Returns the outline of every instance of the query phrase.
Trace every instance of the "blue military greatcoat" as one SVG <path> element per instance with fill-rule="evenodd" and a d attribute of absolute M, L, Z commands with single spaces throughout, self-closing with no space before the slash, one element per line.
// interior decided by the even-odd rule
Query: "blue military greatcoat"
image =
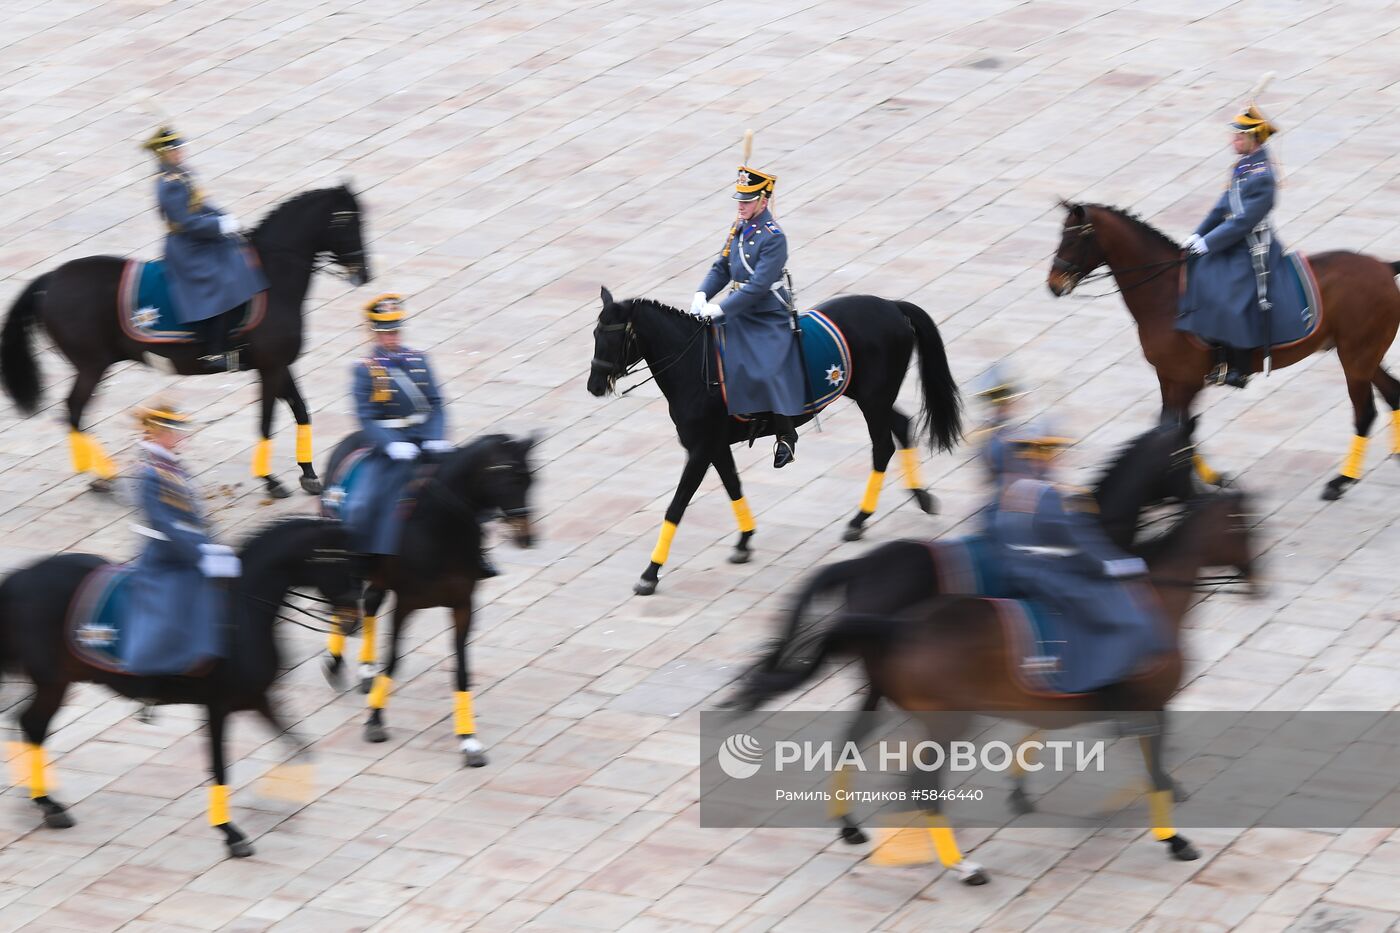
<path fill-rule="evenodd" d="M 141 675 L 167 675 L 185 673 L 204 661 L 224 655 L 220 630 L 228 607 L 224 584 L 209 580 L 200 572 L 201 548 L 210 543 L 208 526 L 189 478 L 179 460 L 167 449 L 145 442 L 146 459 L 139 476 L 139 502 L 146 526 L 142 531 L 148 539 L 133 568 L 123 659 L 129 673 Z"/>
<path fill-rule="evenodd" d="M 711 301 L 726 284 L 732 283 L 732 290 L 720 303 L 725 315 L 719 323 L 724 343 L 725 397 L 730 414 L 750 415 L 768 412 L 797 416 L 805 412 L 805 382 L 799 352 L 790 328 L 789 296 L 782 282 L 788 254 L 786 238 L 767 209 L 747 223 L 739 225 L 728 247 L 728 256 L 721 254 L 713 263 L 699 289 Z"/>
<path fill-rule="evenodd" d="M 1022 478 L 1007 485 L 991 528 L 991 539 L 1007 585 L 1016 596 L 1036 600 L 1055 613 L 1065 640 L 1058 686 L 1064 692 L 1088 692 L 1128 678 L 1151 655 L 1165 648 L 1165 638 L 1155 601 L 1145 587 L 1114 576 L 1133 571 L 1140 561 L 1116 550 L 1092 514 L 1072 509 L 1056 485 L 1040 479 Z"/>
<path fill-rule="evenodd" d="M 344 506 L 345 520 L 357 549 L 364 553 L 389 555 L 397 553 L 402 522 L 400 503 L 405 487 L 415 472 L 415 461 L 394 461 L 385 450 L 393 442 L 404 441 L 421 447 L 429 441 L 441 441 L 445 434 L 445 417 L 442 399 L 428 362 L 423 353 L 405 348 L 392 353 L 378 348 L 373 355 L 353 365 L 353 397 L 361 429 L 373 448 L 361 467 Z"/>
<path fill-rule="evenodd" d="M 224 235 L 220 228 L 221 211 L 206 201 L 191 174 L 182 168 L 173 168 L 160 175 L 157 181 L 158 205 L 168 229 L 165 245 L 166 276 L 177 317 L 184 324 L 208 319 L 238 307 L 268 287 L 260 268 L 250 265 L 241 239 Z"/>
<path fill-rule="evenodd" d="M 1188 257 L 1187 287 L 1181 298 L 1178 329 L 1189 331 L 1206 341 L 1242 349 L 1258 348 L 1269 342 L 1268 328 L 1259 304 L 1255 269 L 1250 250 L 1255 243 L 1267 248 L 1266 258 L 1271 288 L 1284 285 L 1284 249 L 1266 220 L 1274 205 L 1276 181 L 1265 146 L 1238 159 L 1229 186 L 1196 231 L 1209 249 L 1205 254 Z"/>

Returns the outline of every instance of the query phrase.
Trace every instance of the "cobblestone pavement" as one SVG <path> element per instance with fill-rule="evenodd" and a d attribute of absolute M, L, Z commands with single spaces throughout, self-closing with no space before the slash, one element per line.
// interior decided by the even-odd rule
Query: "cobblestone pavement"
<path fill-rule="evenodd" d="M 352 177 L 367 206 L 376 283 L 356 291 L 323 276 L 310 296 L 309 348 L 299 367 L 323 449 L 350 428 L 347 365 L 361 343 L 358 304 L 380 285 L 412 296 L 411 341 L 430 349 L 451 400 L 451 435 L 542 428 L 542 547 L 496 549 L 507 575 L 487 584 L 473 644 L 480 727 L 494 758 L 486 770 L 462 770 L 451 736 L 446 614 L 422 614 L 409 635 L 386 746 L 361 743 L 362 697 L 332 694 L 319 677 L 314 634 L 283 632 L 292 669 L 279 693 L 317 743 L 320 797 L 305 807 L 262 798 L 251 785 L 282 754 L 259 723 L 235 722 L 232 811 L 259 846 L 254 859 L 228 862 L 204 819 L 205 748 L 194 709 L 171 709 L 144 726 L 131 702 L 75 688 L 49 743 L 58 790 L 80 823 L 64 833 L 42 829 L 20 786 L 0 799 L 0 929 L 131 930 L 779 929 L 1382 930 L 1400 918 L 1400 835 L 1387 831 L 1200 831 L 1201 861 L 1172 863 L 1141 832 L 963 831 L 962 844 L 995 878 L 971 890 L 937 867 L 878 869 L 828 831 L 701 831 L 696 821 L 698 715 L 769 633 L 783 594 L 807 568 L 863 547 L 838 543 L 869 469 L 864 427 L 853 407 L 838 402 L 788 471 L 771 472 L 764 449 L 737 451 L 760 527 L 753 563 L 725 564 L 732 518 L 713 475 L 685 519 L 658 596 L 631 597 L 682 460 L 654 386 L 620 399 L 594 400 L 583 391 L 599 288 L 685 303 L 731 220 L 728 194 L 743 129 L 759 128 L 755 162 L 780 175 L 777 205 L 804 300 L 861 290 L 917 301 L 939 320 L 961 385 L 1006 356 L 1083 439 L 1071 462 L 1081 476 L 1156 415 L 1156 385 L 1118 297 L 1051 299 L 1043 285 L 1065 195 L 1130 206 L 1182 237 L 1214 199 L 1230 163 L 1222 120 L 1265 69 L 1280 74 L 1267 97 L 1287 181 L 1275 219 L 1288 245 L 1400 254 L 1400 65 L 1395 4 L 1200 0 L 1127 4 L 777 0 L 761 4 L 412 0 L 7 0 L 0 50 L 0 292 L 8 303 L 30 278 L 64 258 L 107 252 L 157 254 L 160 233 L 133 89 L 150 88 L 191 141 L 191 157 L 217 201 L 247 220 L 294 192 Z M 1400 475 L 1377 440 L 1364 481 L 1335 505 L 1318 501 L 1352 433 L 1336 356 L 1328 353 L 1237 393 L 1207 392 L 1202 433 L 1211 458 L 1257 494 L 1272 589 L 1262 601 L 1213 595 L 1191 615 L 1186 708 L 1394 709 L 1400 656 L 1394 600 Z M 45 352 L 46 407 L 31 420 L 0 413 L 0 567 L 66 548 L 131 555 L 131 511 L 70 476 L 60 409 L 71 369 Z M 187 449 L 230 540 L 274 516 L 312 511 L 309 497 L 269 504 L 248 479 L 257 388 L 241 376 L 182 380 L 179 389 L 203 423 Z M 960 533 L 983 493 L 967 448 L 924 465 L 944 511 L 931 519 L 891 488 L 868 540 Z M 134 366 L 109 374 L 93 413 L 93 432 L 127 465 L 135 458 L 126 409 L 167 382 Z M 857 683 L 839 672 L 790 702 L 794 708 L 849 707 Z M 276 466 L 292 480 L 292 434 L 281 411 Z M 26 686 L 4 686 L 7 738 Z"/>

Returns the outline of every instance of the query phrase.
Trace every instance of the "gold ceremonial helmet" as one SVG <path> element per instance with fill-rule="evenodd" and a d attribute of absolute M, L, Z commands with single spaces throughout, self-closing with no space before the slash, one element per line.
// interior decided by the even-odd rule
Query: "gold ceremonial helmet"
<path fill-rule="evenodd" d="M 396 293 L 384 293 L 374 298 L 365 305 L 365 314 L 374 331 L 390 331 L 398 329 L 407 316 L 403 303 L 403 295 Z"/>
<path fill-rule="evenodd" d="M 1235 132 L 1252 136 L 1258 144 L 1262 144 L 1278 132 L 1278 128 L 1264 117 L 1257 104 L 1251 102 L 1244 110 L 1231 121 L 1230 126 Z"/>
<path fill-rule="evenodd" d="M 189 416 L 179 410 L 177 406 L 166 399 L 157 399 L 135 409 L 134 414 L 140 426 L 146 429 L 161 429 L 183 431 L 191 430 L 193 425 Z"/>

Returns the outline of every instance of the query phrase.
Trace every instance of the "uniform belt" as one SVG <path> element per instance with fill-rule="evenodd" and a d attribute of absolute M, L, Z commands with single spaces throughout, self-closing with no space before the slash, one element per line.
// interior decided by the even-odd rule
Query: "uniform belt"
<path fill-rule="evenodd" d="M 1080 553 L 1077 549 L 1065 547 L 1025 545 L 1010 545 L 1011 549 L 1020 552 L 1038 556 L 1055 557 L 1069 557 Z"/>
<path fill-rule="evenodd" d="M 399 429 L 417 426 L 422 424 L 427 420 L 427 416 L 422 414 L 413 414 L 406 417 L 386 419 L 376 419 L 375 423 L 379 426 L 392 429 Z"/>

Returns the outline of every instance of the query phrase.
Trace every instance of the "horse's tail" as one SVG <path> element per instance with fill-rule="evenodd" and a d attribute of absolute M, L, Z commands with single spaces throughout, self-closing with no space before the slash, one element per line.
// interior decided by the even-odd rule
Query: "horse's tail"
<path fill-rule="evenodd" d="M 47 286 L 49 275 L 45 274 L 33 280 L 14 302 L 0 332 L 0 378 L 7 393 L 23 414 L 30 415 L 37 409 L 42 393 L 39 366 L 31 341 L 31 329 L 38 319 L 41 299 Z"/>
<path fill-rule="evenodd" d="M 924 310 L 909 302 L 896 300 L 897 305 L 914 330 L 919 350 L 920 372 L 923 389 L 922 424 L 927 433 L 931 449 L 950 452 L 962 435 L 962 402 L 959 390 L 951 372 L 942 338 L 935 323 Z"/>

